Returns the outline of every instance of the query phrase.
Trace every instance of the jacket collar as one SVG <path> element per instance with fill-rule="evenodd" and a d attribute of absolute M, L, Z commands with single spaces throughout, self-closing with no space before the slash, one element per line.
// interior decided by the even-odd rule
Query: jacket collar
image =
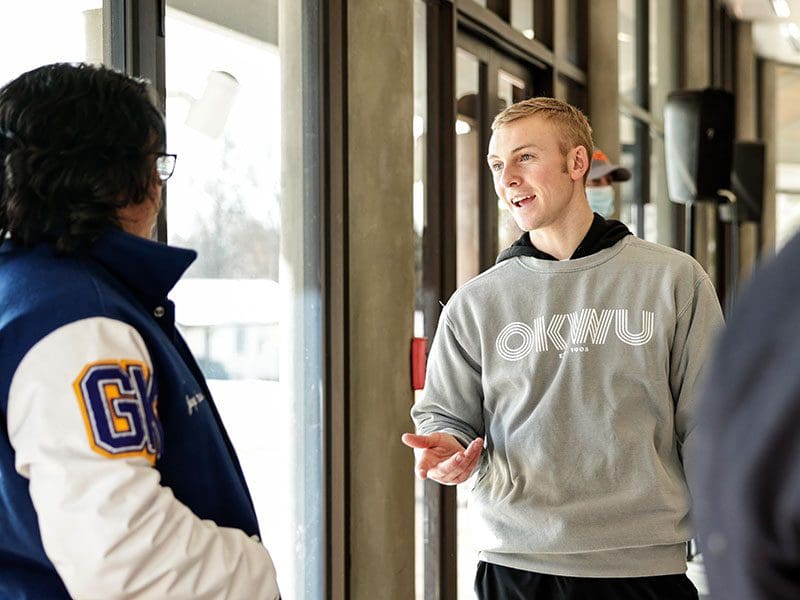
<path fill-rule="evenodd" d="M 136 236 L 117 229 L 110 229 L 99 237 L 89 249 L 87 253 L 141 297 L 158 301 L 164 299 L 198 255 L 194 250 L 173 247 Z"/>

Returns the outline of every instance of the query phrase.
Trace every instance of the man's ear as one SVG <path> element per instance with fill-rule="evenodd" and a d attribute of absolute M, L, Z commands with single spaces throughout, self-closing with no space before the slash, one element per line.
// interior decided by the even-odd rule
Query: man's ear
<path fill-rule="evenodd" d="M 578 145 L 570 151 L 571 156 L 568 162 L 570 174 L 571 178 L 575 181 L 583 179 L 584 175 L 590 168 L 590 161 L 588 153 L 586 149 L 583 145 Z"/>

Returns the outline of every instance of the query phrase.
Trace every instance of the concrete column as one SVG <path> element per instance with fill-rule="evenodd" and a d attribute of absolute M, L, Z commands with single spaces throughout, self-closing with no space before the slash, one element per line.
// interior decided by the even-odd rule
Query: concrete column
<path fill-rule="evenodd" d="M 413 400 L 409 371 L 415 288 L 412 187 L 413 183 L 413 2 L 392 0 L 349 0 L 347 4 L 348 107 L 349 267 L 349 280 L 350 468 L 350 599 L 355 600 L 393 599 L 404 600 L 414 597 L 414 481 L 412 452 L 400 443 L 401 433 L 412 430 L 409 413 Z"/>
<path fill-rule="evenodd" d="M 711 18 L 709 2 L 703 0 L 684 0 L 682 21 L 684 34 L 683 41 L 682 87 L 688 89 L 701 89 L 710 85 L 711 79 L 711 54 L 710 49 L 711 27 Z"/>
<path fill-rule="evenodd" d="M 596 146 L 602 148 L 614 163 L 618 163 L 620 151 L 619 118 L 618 44 L 617 40 L 618 22 L 618 0 L 594 0 L 588 3 L 588 31 L 589 35 L 588 54 L 588 85 L 589 117 L 593 130 L 593 135 Z"/>
<path fill-rule="evenodd" d="M 681 15 L 679 3 L 675 0 L 661 1 L 650 4 L 650 19 L 655 21 L 657 41 L 654 49 L 651 45 L 650 61 L 654 61 L 658 77 L 657 85 L 651 91 L 651 109 L 657 121 L 663 123 L 664 111 L 669 93 L 678 88 L 680 68 L 678 62 L 680 38 L 675 35 L 681 29 L 676 19 Z M 652 193 L 650 199 L 650 205 L 645 207 L 645 219 L 652 221 L 654 213 L 656 224 L 656 242 L 666 245 L 678 247 L 682 238 L 675 221 L 675 206 L 669 199 L 666 178 L 666 160 L 664 144 L 654 139 L 651 149 L 652 164 L 658 166 L 650 171 Z"/>
<path fill-rule="evenodd" d="M 766 256 L 775 253 L 776 243 L 776 203 L 775 199 L 776 191 L 776 153 L 777 145 L 776 122 L 776 107 L 775 103 L 777 75 L 777 63 L 768 59 L 762 63 L 760 96 L 761 116 L 760 128 L 761 132 L 761 139 L 766 143 L 765 154 L 765 176 L 764 203 L 762 213 L 761 233 L 762 251 Z"/>
<path fill-rule="evenodd" d="M 699 202 L 695 204 L 694 223 L 695 247 L 694 256 L 707 273 L 713 282 L 717 283 L 717 251 L 718 253 L 716 234 L 717 204 L 713 202 Z"/>
<path fill-rule="evenodd" d="M 711 15 L 709 2 L 694 0 L 684 0 L 682 10 L 683 34 L 683 47 L 680 80 L 682 89 L 702 89 L 711 85 Z M 715 205 L 711 203 L 697 203 L 694 210 L 694 256 L 708 273 L 716 285 L 716 257 L 717 245 L 715 223 L 716 218 Z"/>
<path fill-rule="evenodd" d="M 757 223 L 753 222 L 746 222 L 741 225 L 740 230 L 740 258 L 739 281 L 739 289 L 741 290 L 743 285 L 745 285 L 757 264 L 759 257 L 759 227 Z"/>
<path fill-rule="evenodd" d="M 736 111 L 736 127 L 737 139 L 744 140 L 757 140 L 757 114 L 756 91 L 757 80 L 755 56 L 752 35 L 752 23 L 743 21 L 737 21 L 736 34 L 736 52 L 737 56 L 736 71 L 735 107 Z"/>
<path fill-rule="evenodd" d="M 752 23 L 738 20 L 736 30 L 736 50 L 738 59 L 736 65 L 736 136 L 738 140 L 754 140 L 758 138 L 757 115 L 757 84 L 756 61 L 754 51 L 752 35 Z M 759 254 L 758 239 L 758 226 L 753 223 L 745 223 L 740 226 L 739 271 L 739 289 L 743 285 L 756 263 Z"/>

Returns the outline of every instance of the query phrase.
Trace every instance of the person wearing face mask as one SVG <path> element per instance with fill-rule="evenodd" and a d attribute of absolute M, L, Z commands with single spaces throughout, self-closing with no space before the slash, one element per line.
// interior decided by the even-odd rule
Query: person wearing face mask
<path fill-rule="evenodd" d="M 586 184 L 586 195 L 592 211 L 607 219 L 613 216 L 615 207 L 615 196 L 612 182 L 620 182 L 629 180 L 632 176 L 628 169 L 611 163 L 605 153 L 601 149 L 596 149 L 593 154 L 592 161 Z"/>

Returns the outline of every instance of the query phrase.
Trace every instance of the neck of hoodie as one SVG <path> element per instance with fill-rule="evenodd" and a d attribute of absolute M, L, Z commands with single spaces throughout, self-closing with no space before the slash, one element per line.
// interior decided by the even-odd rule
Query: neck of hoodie
<path fill-rule="evenodd" d="M 631 231 L 621 222 L 614 220 L 607 220 L 595 213 L 592 223 L 588 231 L 571 256 L 569 260 L 585 257 L 612 246 L 627 235 L 632 235 Z M 496 260 L 496 264 L 508 259 L 518 256 L 527 256 L 545 260 L 557 260 L 555 257 L 537 248 L 531 243 L 529 233 L 525 232 L 508 248 L 502 251 Z"/>

